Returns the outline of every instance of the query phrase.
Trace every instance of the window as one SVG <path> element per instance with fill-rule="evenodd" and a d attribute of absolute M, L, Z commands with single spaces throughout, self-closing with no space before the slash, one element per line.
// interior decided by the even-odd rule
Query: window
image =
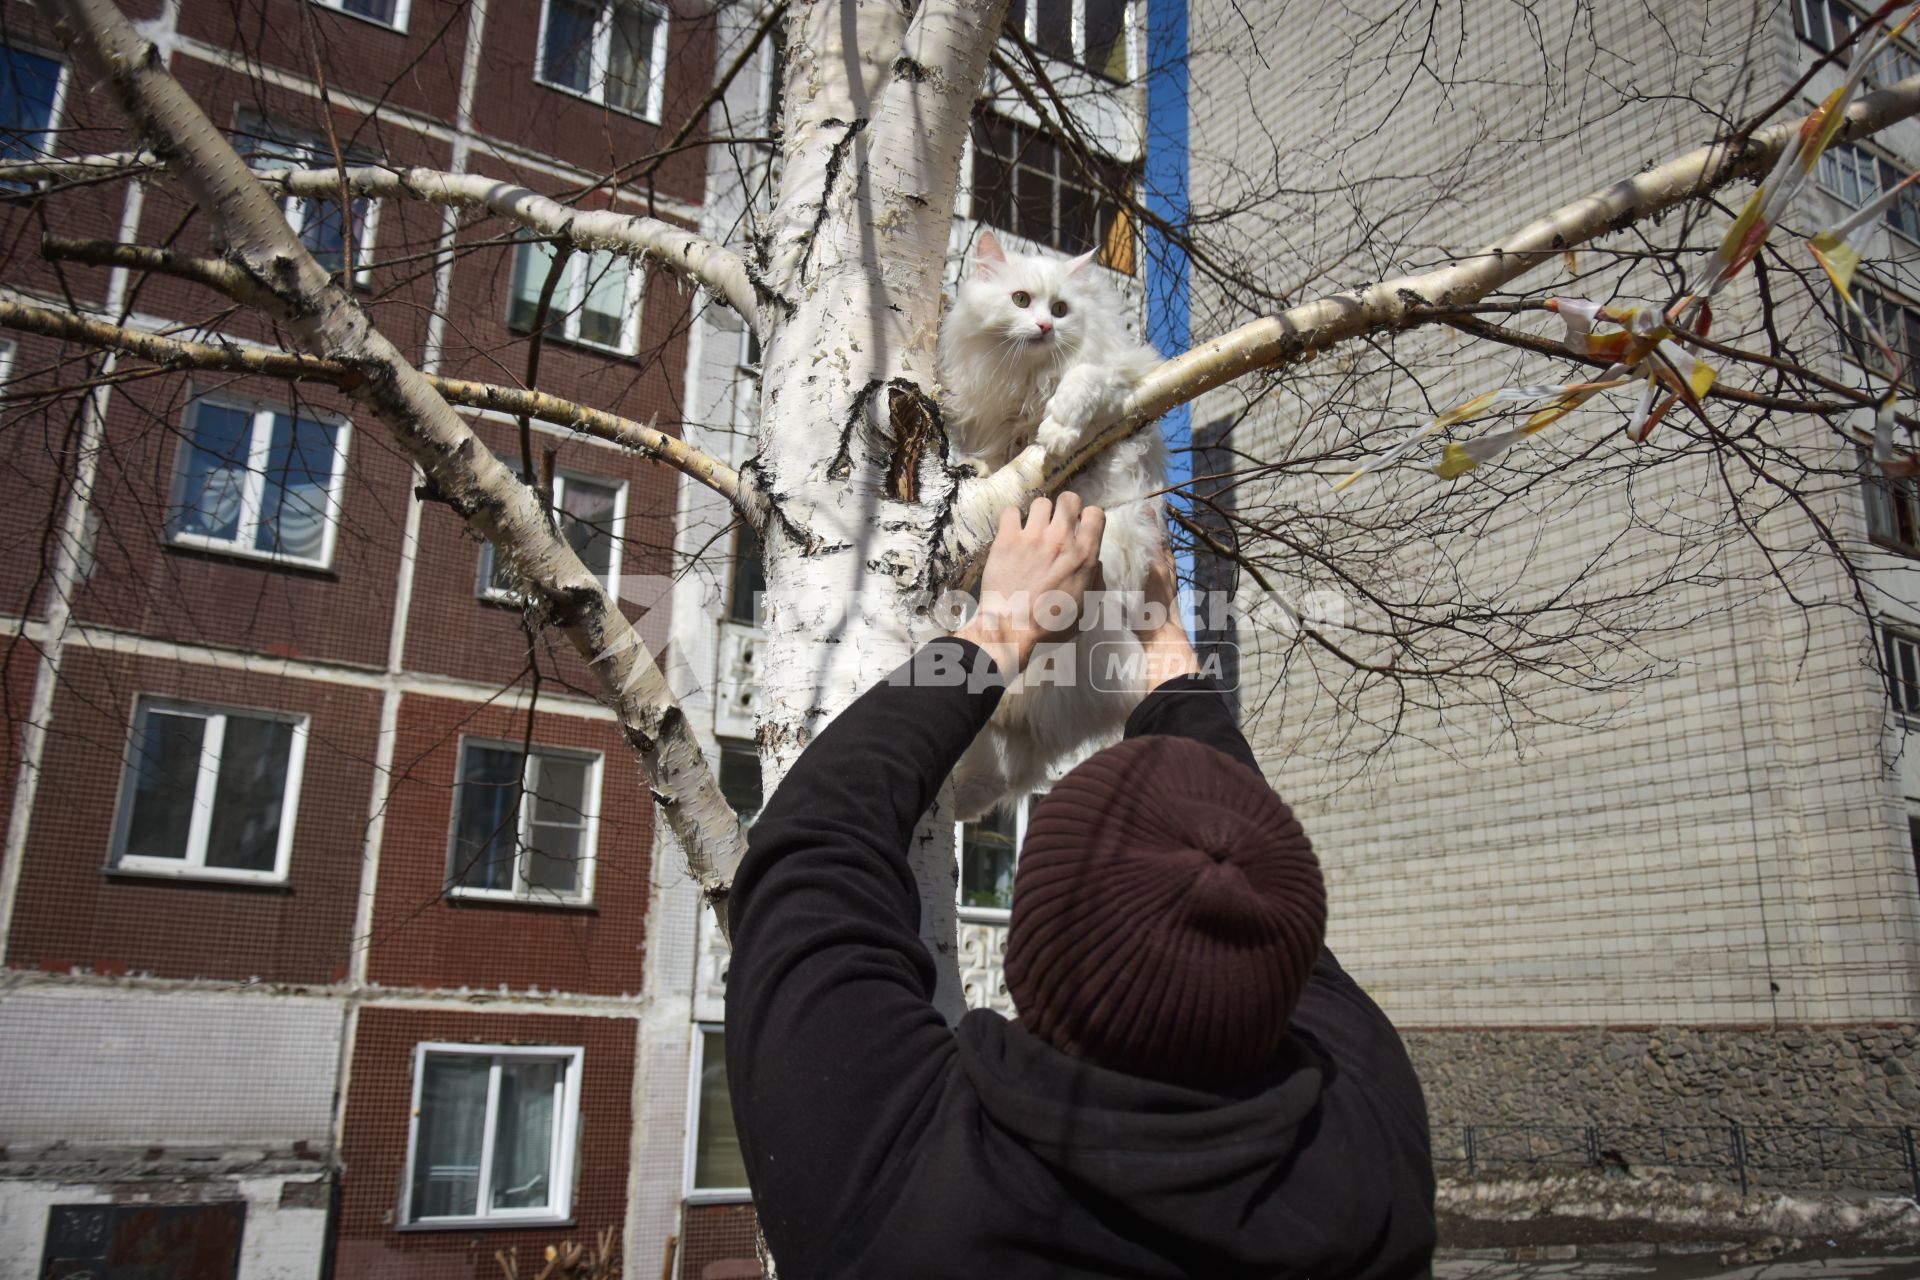
<path fill-rule="evenodd" d="M 1891 298 L 1876 288 L 1856 280 L 1851 291 L 1864 313 L 1885 340 L 1902 367 L 1901 380 L 1912 386 L 1920 374 L 1914 363 L 1914 355 L 1920 352 L 1920 309 Z M 1836 297 L 1834 302 L 1846 353 L 1862 366 L 1886 377 L 1893 373 L 1886 356 L 1868 333 L 1859 316 Z"/>
<path fill-rule="evenodd" d="M 168 523 L 170 541 L 176 544 L 318 567 L 329 565 L 337 529 L 339 500 L 349 425 L 262 407 L 245 407 L 203 398 L 190 407 L 177 472 L 175 495 Z"/>
<path fill-rule="evenodd" d="M 625 483 L 564 473 L 554 475 L 553 507 L 558 528 L 583 565 L 602 582 L 612 597 L 618 598 L 619 549 L 623 540 Z M 511 603 L 520 602 L 519 590 L 506 566 L 498 561 L 491 543 L 482 546 L 477 592 L 482 598 Z M 518 474 L 518 465 L 509 461 L 508 466 Z"/>
<path fill-rule="evenodd" d="M 638 350 L 640 307 L 643 290 L 642 268 L 632 260 L 605 250 L 570 254 L 549 304 L 547 336 L 630 355 Z M 557 249 L 547 241 L 527 241 L 515 253 L 509 324 L 515 331 L 531 332 L 541 294 Z"/>
<path fill-rule="evenodd" d="M 1913 477 L 1894 477 L 1886 475 L 1873 461 L 1869 451 L 1862 446 L 1858 451 L 1858 467 L 1861 478 L 1869 535 L 1875 542 L 1920 556 L 1920 481 Z"/>
<path fill-rule="evenodd" d="M 732 557 L 726 616 L 728 621 L 744 625 L 759 626 L 766 590 L 763 560 L 759 541 L 752 529 L 743 524 L 736 528 Z"/>
<path fill-rule="evenodd" d="M 615 109 L 658 123 L 662 104 L 667 36 L 666 11 L 648 0 L 547 0 L 543 7 L 538 80 L 550 86 L 575 93 Z"/>
<path fill-rule="evenodd" d="M 1916 878 L 1920 880 L 1920 817 L 1910 814 L 1908 820 L 1910 847 L 1914 861 Z"/>
<path fill-rule="evenodd" d="M 1883 627 L 1883 653 L 1887 683 L 1895 712 L 1907 717 L 1920 716 L 1920 637 Z"/>
<path fill-rule="evenodd" d="M 755 743 L 742 739 L 722 738 L 718 740 L 720 751 L 719 786 L 728 803 L 743 821 L 750 822 L 763 806 L 763 796 L 761 762 Z"/>
<path fill-rule="evenodd" d="M 690 1172 L 688 1200 L 747 1200 L 750 1196 L 744 1159 L 740 1149 L 732 1111 L 725 1068 L 724 1031 L 718 1027 L 696 1026 L 694 1035 L 693 1082 L 689 1136 L 691 1149 L 686 1164 Z"/>
<path fill-rule="evenodd" d="M 406 0 L 313 0 L 324 7 L 363 18 L 380 25 L 404 32 L 406 26 L 409 6 Z"/>
<path fill-rule="evenodd" d="M 336 160 L 329 142 L 247 116 L 242 117 L 242 137 L 236 139 L 237 148 L 254 168 L 262 170 L 294 169 L 336 169 Z M 285 218 L 318 263 L 330 273 L 339 274 L 345 264 L 346 245 L 339 198 L 286 196 L 280 203 Z M 376 207 L 372 200 L 362 196 L 351 201 L 355 283 L 365 283 L 371 260 L 371 243 Z M 349 168 L 377 163 L 377 156 L 347 148 L 342 155 Z"/>
<path fill-rule="evenodd" d="M 957 824 L 956 838 L 959 866 L 958 905 L 964 917 L 979 919 L 1006 919 L 1012 907 L 1014 876 L 1032 805 L 1038 799 L 1037 795 L 998 808 L 977 821 Z"/>
<path fill-rule="evenodd" d="M 1822 187 L 1851 206 L 1861 207 L 1897 186 L 1904 176 L 1893 163 L 1852 143 L 1836 143 L 1824 149 L 1817 163 L 1815 178 Z M 1889 227 L 1920 243 L 1920 194 L 1914 187 L 1903 188 L 1884 218 Z"/>
<path fill-rule="evenodd" d="M 1048 137 L 1027 126 L 993 114 L 976 114 L 973 128 L 972 213 L 977 220 L 1074 256 L 1098 247 L 1100 264 L 1131 275 L 1136 268 L 1131 219 L 1115 199 L 1087 184 L 1077 164 Z M 1132 175 L 1126 167 L 1110 161 L 1096 161 L 1105 188 L 1124 195 L 1132 191 Z"/>
<path fill-rule="evenodd" d="M 132 735 L 122 783 L 114 864 L 116 870 L 249 882 L 281 882 L 287 875 L 307 732 L 306 718 L 207 707 L 143 698 L 136 703 Z"/>
<path fill-rule="evenodd" d="M 1107 80 L 1119 83 L 1129 80 L 1128 31 L 1129 0 L 1013 0 L 1006 20 L 1009 27 L 1021 33 L 1039 52 L 1086 70 Z"/>
<path fill-rule="evenodd" d="M 462 748 L 448 880 L 449 892 L 463 896 L 529 901 L 582 903 L 590 901 L 602 758 L 597 754 L 537 747 L 524 757 L 519 746 L 467 741 Z"/>
<path fill-rule="evenodd" d="M 21 161 L 52 152 L 66 85 L 64 64 L 57 59 L 10 45 L 0 45 L 0 54 L 4 54 L 4 79 L 0 81 L 0 160 Z"/>
<path fill-rule="evenodd" d="M 775 136 L 780 130 L 787 50 L 787 30 L 785 21 L 776 23 L 765 39 L 761 57 L 762 74 L 760 100 L 761 126 L 768 135 Z"/>
<path fill-rule="evenodd" d="M 1830 52 L 1846 40 L 1866 19 L 1843 0 L 1792 0 L 1795 33 L 1804 41 L 1823 53 Z M 1869 69 L 1867 80 L 1878 86 L 1889 85 L 1920 72 L 1920 58 L 1902 41 L 1890 46 L 1878 65 Z M 1842 65 L 1850 65 L 1851 54 L 1861 46 L 1857 44 L 1839 59 Z"/>
<path fill-rule="evenodd" d="M 425 1042 L 416 1049 L 403 1222 L 417 1226 L 523 1226 L 533 1222 L 563 1222 L 570 1216 L 582 1055 L 581 1048 L 476 1046 Z"/>

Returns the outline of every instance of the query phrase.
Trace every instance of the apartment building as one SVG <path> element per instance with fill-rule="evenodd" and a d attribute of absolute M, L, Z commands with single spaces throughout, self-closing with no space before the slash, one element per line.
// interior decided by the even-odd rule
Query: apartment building
<path fill-rule="evenodd" d="M 1489 496 L 1469 532 L 1399 549 L 1403 569 L 1471 563 L 1483 583 L 1567 584 L 1570 614 L 1676 546 L 1648 531 L 1669 516 L 1718 548 L 1715 569 L 1672 579 L 1635 639 L 1582 649 L 1574 681 L 1631 647 L 1645 673 L 1610 692 L 1557 686 L 1521 663 L 1490 702 L 1522 708 L 1509 734 L 1486 704 L 1412 701 L 1390 734 L 1373 735 L 1327 692 L 1342 683 L 1271 631 L 1241 636 L 1246 726 L 1274 779 L 1295 802 L 1329 869 L 1332 946 L 1405 1030 L 1423 1071 L 1443 1157 L 1466 1123 L 1895 1124 L 1920 1114 L 1907 1063 L 1920 1039 L 1920 761 L 1911 741 L 1920 601 L 1913 481 L 1886 481 L 1826 424 L 1776 413 L 1761 433 L 1812 462 L 1789 503 L 1747 492 L 1754 536 L 1723 536 L 1744 473 L 1723 482 L 1698 456 L 1560 491 L 1518 487 L 1496 502 L 1486 470 L 1450 483 Z M 1697 145 L 1786 92 L 1868 12 L 1843 0 L 1799 0 L 1756 10 L 1699 3 L 1663 6 L 1658 20 L 1633 6 L 1467 4 L 1406 31 L 1346 12 L 1301 25 L 1272 8 L 1195 4 L 1194 147 L 1195 189 L 1275 190 L 1228 229 L 1302 299 L 1459 259 L 1526 221 Z M 1391 371 L 1344 350 L 1264 397 L 1228 387 L 1195 406 L 1198 438 L 1221 449 L 1218 472 L 1300 456 L 1394 423 L 1410 434 L 1442 409 L 1499 386 L 1567 381 L 1574 364 L 1441 332 L 1395 339 Z M 1834 311 L 1819 273 L 1802 289 L 1790 271 L 1812 264 L 1802 241 L 1920 165 L 1920 127 L 1908 122 L 1828 153 L 1768 259 L 1717 301 L 1714 333 L 1753 347 L 1766 285 L 1779 331 L 1831 378 L 1856 387 L 1884 363 Z M 1617 278 L 1606 247 L 1570 254 L 1538 273 L 1540 293 L 1634 304 L 1669 296 L 1667 245 L 1717 239 L 1730 213 L 1700 209 L 1603 242 L 1646 259 Z M 1445 484 L 1418 461 L 1336 498 L 1326 475 L 1286 490 L 1258 477 L 1228 497 L 1277 524 L 1346 505 L 1347 518 L 1392 528 L 1394 507 Z M 1873 238 L 1861 296 L 1903 351 L 1918 352 L 1920 222 L 1902 200 Z M 1527 445 L 1520 466 L 1626 457 L 1626 401 L 1582 409 Z M 1356 628 L 1379 622 L 1368 601 L 1307 565 L 1280 575 L 1289 589 L 1334 591 Z M 1196 312 L 1223 326 L 1248 313 L 1225 290 L 1196 284 Z M 1799 88 L 1784 117 L 1812 109 L 1845 71 L 1829 65 Z M 1289 56 L 1250 76 L 1242 35 L 1284 40 Z M 1817 516 L 1860 566 L 1859 590 L 1818 544 Z M 1888 84 L 1920 66 L 1904 42 L 1869 79 Z M 1546 318 L 1493 317 L 1557 339 Z M 1421 71 L 1420 49 L 1446 51 Z"/>
<path fill-rule="evenodd" d="M 536 1268 L 549 1245 L 610 1239 L 630 1274 L 657 1274 L 669 1235 L 636 1195 L 655 1093 L 685 1098 L 686 1067 L 647 1054 L 654 910 L 666 884 L 646 782 L 576 655 L 524 628 L 518 589 L 366 414 L 328 388 L 253 377 L 151 375 L 50 342 L 6 339 L 3 491 L 7 824 L 0 898 L 0 1276 L 495 1277 L 501 1250 Z M 712 84 L 713 28 L 644 0 L 171 0 L 131 0 L 123 7 L 214 121 L 261 164 L 349 161 L 452 169 L 698 226 L 706 171 L 695 151 L 666 156 L 638 189 L 604 182 L 610 158 L 651 155 Z M 290 200 L 287 216 L 322 262 L 349 271 L 374 322 L 422 369 L 494 381 L 520 378 L 554 251 L 497 221 L 404 200 Z M 165 180 L 4 193 L 6 295 L 235 345 L 272 340 L 262 321 L 181 280 L 42 260 L 43 233 L 210 251 L 209 231 Z M 578 254 L 557 269 L 537 381 L 544 389 L 640 418 L 678 421 L 691 303 L 677 283 L 609 255 Z M 673 474 L 584 437 L 474 415 L 487 446 L 548 480 L 559 526 L 658 649 L 672 604 L 635 585 L 670 569 L 679 494 Z M 6 154 L 119 151 L 129 136 L 105 95 L 87 92 L 32 6 L 4 0 Z"/>

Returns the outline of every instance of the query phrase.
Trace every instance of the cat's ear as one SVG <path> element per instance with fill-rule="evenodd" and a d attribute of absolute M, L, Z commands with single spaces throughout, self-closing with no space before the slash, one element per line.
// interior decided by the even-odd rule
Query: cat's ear
<path fill-rule="evenodd" d="M 1075 257 L 1068 262 L 1065 274 L 1070 277 L 1080 274 L 1095 258 L 1099 251 L 1095 249 Z"/>
<path fill-rule="evenodd" d="M 990 277 L 1007 264 L 1007 258 L 1004 250 L 992 232 L 983 228 L 976 242 L 974 258 L 975 271 L 984 277 Z"/>

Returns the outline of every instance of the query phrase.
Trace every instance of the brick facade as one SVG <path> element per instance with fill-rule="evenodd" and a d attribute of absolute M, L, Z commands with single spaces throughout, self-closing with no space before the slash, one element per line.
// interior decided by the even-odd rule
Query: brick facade
<path fill-rule="evenodd" d="M 612 1233 L 633 1274 L 653 1274 L 663 1243 L 635 1226 L 678 1211 L 678 1176 L 661 1204 L 635 1208 L 629 1174 L 656 879 L 652 802 L 641 770 L 610 716 L 593 703 L 587 664 L 550 630 L 530 643 L 519 607 L 480 592 L 483 547 L 446 505 L 416 498 L 413 466 L 378 422 L 328 386 L 255 378 L 168 375 L 115 382 L 88 405 L 73 388 L 99 372 L 88 351 L 15 337 L 6 405 L 10 466 L 0 486 L 0 607 L 12 620 L 0 688 L 8 714 L 0 803 L 14 819 L 0 910 L 0 1034 L 13 1033 L 20 1105 L 0 1105 L 1 1199 L 0 1280 L 36 1273 L 49 1213 L 110 1186 L 249 1205 L 241 1277 L 497 1276 L 496 1250 L 536 1265 L 549 1245 Z M 305 0 L 226 5 L 133 0 L 171 71 L 220 128 L 326 138 L 313 59 L 324 65 L 335 133 L 355 161 L 470 170 L 551 195 L 697 225 L 706 167 L 698 149 L 666 157 L 641 190 L 591 190 L 613 160 L 650 154 L 712 84 L 713 24 L 697 19 L 670 23 L 659 122 L 621 113 L 534 80 L 542 1 L 410 0 L 404 32 Z M 417 1044 L 430 1041 L 582 1050 L 570 1225 L 408 1230 L 399 1222 Z M 306 740 L 286 876 L 274 884 L 138 875 L 114 866 L 134 709 L 140 697 L 305 718 Z M 196 398 L 347 424 L 331 558 L 318 566 L 180 544 L 168 525 Z M 526 372 L 527 335 L 509 326 L 514 225 L 462 214 L 448 255 L 442 208 L 389 198 L 372 209 L 356 297 L 401 352 L 448 374 L 513 384 Z M 592 895 L 585 903 L 483 900 L 446 892 L 464 741 L 598 755 Z M 672 555 L 679 490 L 674 474 L 618 448 L 535 425 L 535 466 L 621 489 L 615 585 L 624 611 L 657 650 L 666 643 Z M 678 422 L 694 295 L 663 272 L 647 272 L 632 355 L 547 337 L 540 361 L 541 389 L 671 427 Z M 272 325 L 193 283 L 46 263 L 33 251 L 43 228 L 18 201 L 0 211 L 8 287 L 48 306 L 124 307 L 136 328 L 186 321 L 231 341 L 277 343 Z M 49 201 L 49 223 L 61 234 L 219 251 L 175 186 L 86 185 Z M 57 149 L 114 152 L 129 142 L 109 98 L 68 77 Z M 5 41 L 48 55 L 60 46 L 24 0 L 4 0 Z M 192 1068 L 198 1042 L 244 1083 L 225 1117 Z M 517 463 L 517 424 L 474 415 L 481 441 Z M 653 1050 L 654 1092 L 681 1090 L 678 1043 Z M 63 521 L 82 531 L 78 556 L 61 543 Z"/>

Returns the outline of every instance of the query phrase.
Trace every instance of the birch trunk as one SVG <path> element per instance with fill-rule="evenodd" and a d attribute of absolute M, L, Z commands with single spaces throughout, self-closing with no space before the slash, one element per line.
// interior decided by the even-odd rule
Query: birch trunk
<path fill-rule="evenodd" d="M 861 0 L 853 4 L 800 7 L 791 25 L 787 170 L 765 282 L 777 299 L 767 305 L 758 481 L 776 507 L 764 540 L 768 596 L 766 647 L 757 665 L 765 778 L 771 787 L 825 722 L 941 630 L 929 606 L 941 573 L 935 553 L 951 487 L 938 422 L 936 341 L 941 313 L 941 286 L 964 135 L 1006 0 L 927 0 L 908 25 L 893 0 Z M 944 794 L 916 833 L 910 857 L 921 893 L 921 932 L 939 967 L 938 1005 L 951 1020 L 963 1011 L 956 960 L 952 813 Z"/>

